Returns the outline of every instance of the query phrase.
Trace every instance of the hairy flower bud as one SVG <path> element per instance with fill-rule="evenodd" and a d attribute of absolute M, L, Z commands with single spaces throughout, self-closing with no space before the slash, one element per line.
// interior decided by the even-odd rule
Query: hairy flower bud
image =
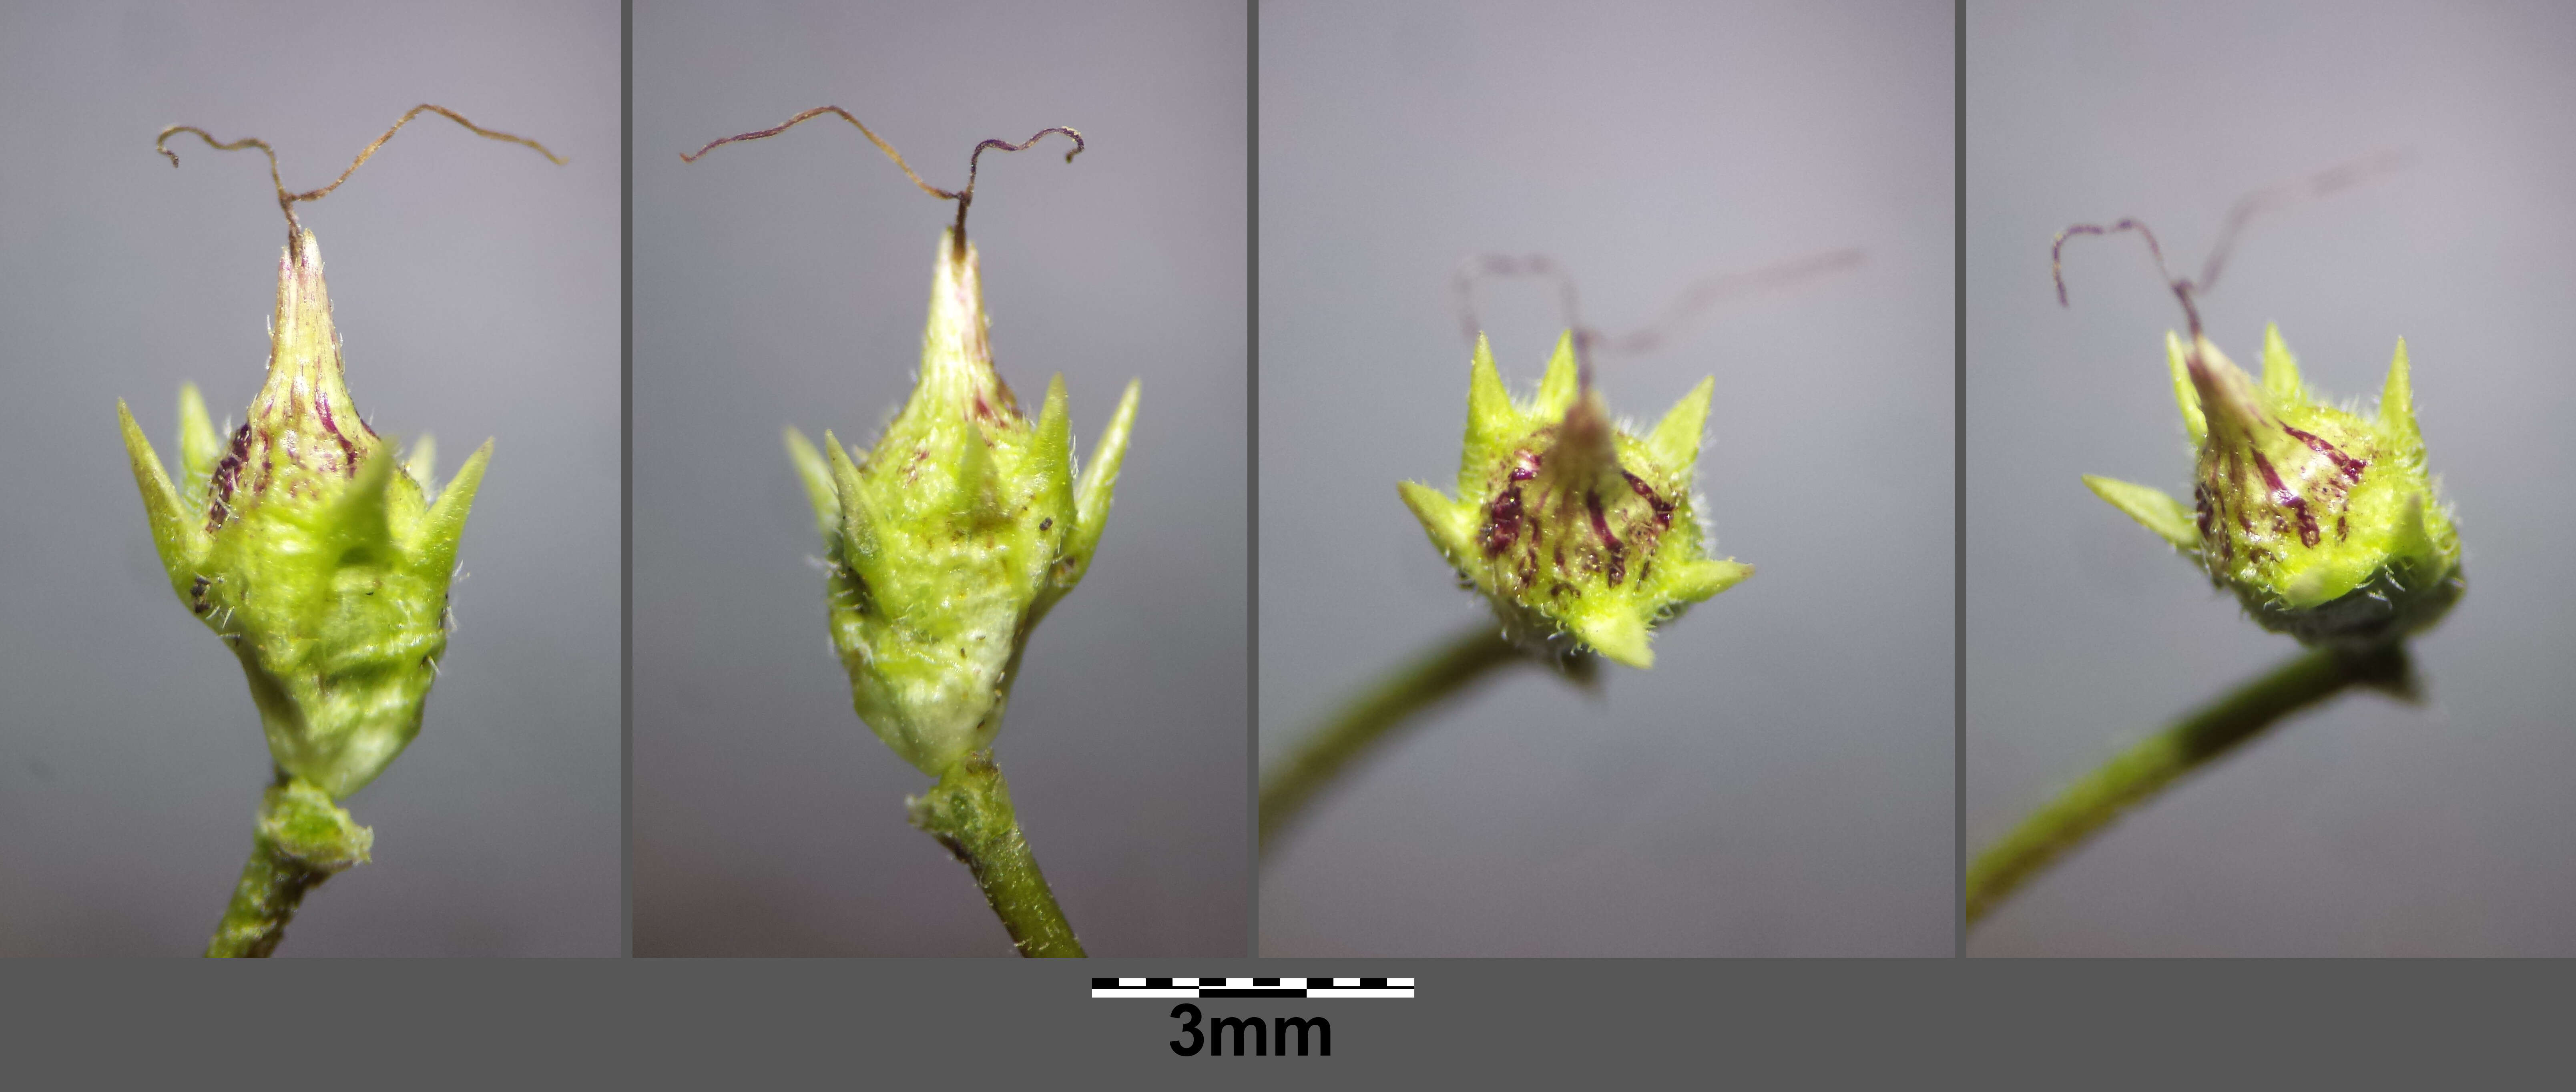
<path fill-rule="evenodd" d="M 2215 584 L 2232 590 L 2259 625 L 2313 643 L 2368 643 L 2406 636 L 2436 623 L 2464 591 L 2458 535 L 2426 469 L 2423 442 L 2414 415 L 2406 347 L 2400 340 L 2374 417 L 2324 404 L 2308 389 L 2276 328 L 2269 328 L 2259 383 L 2204 338 L 2189 346 L 2170 333 L 2166 350 L 2187 431 L 2197 450 L 2194 502 L 2189 506 L 2153 488 L 2088 475 L 2085 481 L 2096 493 L 2201 562 Z"/>
<path fill-rule="evenodd" d="M 459 537 L 488 459 L 490 443 L 477 450 L 445 491 L 432 495 L 426 437 L 406 468 L 361 419 L 347 392 L 315 237 L 299 230 L 281 262 L 268 375 L 239 430 L 220 441 L 195 387 L 182 388 L 180 443 L 183 479 L 175 486 L 124 402 L 118 403 L 123 433 L 161 560 L 180 600 L 230 646 L 243 665 L 277 768 L 342 799 L 371 781 L 419 732 L 424 702 L 447 642 L 448 595 Z"/>
<path fill-rule="evenodd" d="M 934 778 L 990 744 L 998 731 L 1026 638 L 1048 610 L 1083 578 L 1098 543 L 1134 418 L 1140 387 L 1131 381 L 1078 485 L 1063 379 L 1053 377 L 1037 420 L 1028 420 L 992 366 L 975 249 L 957 245 L 952 229 L 939 244 L 919 380 L 907 404 L 870 451 L 856 457 L 828 430 L 821 452 L 792 426 L 784 438 L 814 506 L 829 560 L 830 633 L 849 675 L 856 713 L 895 752 Z"/>
<path fill-rule="evenodd" d="M 1648 435 L 1638 437 L 1614 425 L 1597 392 L 1582 388 L 1571 331 L 1560 339 L 1535 397 L 1516 405 L 1502 385 L 1486 340 L 1480 336 L 1471 363 L 1469 413 L 1455 500 L 1415 481 L 1399 482 L 1399 491 L 1445 559 L 1490 600 L 1511 639 L 1531 646 L 1575 644 L 1632 667 L 1652 666 L 1649 629 L 1750 576 L 1751 566 L 1703 556 L 1707 533 L 1698 521 L 1690 485 L 1715 382 L 1704 379 Z"/>

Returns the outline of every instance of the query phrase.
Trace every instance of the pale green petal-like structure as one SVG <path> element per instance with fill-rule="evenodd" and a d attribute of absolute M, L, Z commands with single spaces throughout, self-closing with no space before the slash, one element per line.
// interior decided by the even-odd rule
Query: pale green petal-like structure
<path fill-rule="evenodd" d="M 195 386 L 183 387 L 179 414 L 181 479 L 174 483 L 122 400 L 119 419 L 157 550 L 178 598 L 229 645 L 241 661 L 278 769 L 341 800 L 371 781 L 414 739 L 447 642 L 448 598 L 457 545 L 491 450 L 488 442 L 471 456 L 447 489 L 433 496 L 426 486 L 429 445 L 424 437 L 408 470 L 361 419 L 346 389 L 317 243 L 310 232 L 299 232 L 282 257 L 269 372 L 242 426 L 226 441 L 219 439 Z"/>
<path fill-rule="evenodd" d="M 785 443 L 815 511 L 829 560 L 830 632 L 849 675 L 856 713 L 890 748 L 927 774 L 938 778 L 990 743 L 999 729 L 1027 637 L 1051 607 L 1081 581 L 1096 550 L 1136 412 L 1140 385 L 1130 382 L 1088 468 L 1076 479 L 1067 398 L 1060 375 L 1052 379 L 1036 421 L 1028 420 L 992 366 L 975 248 L 957 245 L 952 230 L 939 246 L 919 380 L 908 402 L 871 450 L 860 454 L 827 431 L 820 450 L 791 426 Z"/>
<path fill-rule="evenodd" d="M 2438 503 L 2413 407 L 2407 350 L 2400 340 L 2375 414 L 2368 417 L 2324 403 L 2307 387 L 2276 327 L 2267 328 L 2262 378 L 2250 377 L 2203 337 L 2190 346 L 2169 332 L 2167 356 L 2187 434 L 2197 450 L 2194 501 L 2190 506 L 2151 488 L 2087 475 L 2085 481 L 2097 494 L 2200 561 L 2214 582 L 2233 591 L 2259 624 L 2310 643 L 2372 643 L 2416 633 L 2439 620 L 2464 592 L 2459 541 L 2448 510 Z"/>
<path fill-rule="evenodd" d="M 1571 331 L 1560 339 L 1535 396 L 1517 404 L 1506 390 L 1481 335 L 1471 361 L 1468 422 L 1454 498 L 1415 481 L 1399 483 L 1399 493 L 1448 562 L 1487 596 L 1513 640 L 1535 647 L 1587 649 L 1639 669 L 1652 666 L 1649 630 L 1752 575 L 1752 566 L 1703 556 L 1707 535 L 1698 518 L 1690 486 L 1715 383 L 1704 379 L 1642 438 L 1615 427 L 1597 392 L 1582 389 Z"/>

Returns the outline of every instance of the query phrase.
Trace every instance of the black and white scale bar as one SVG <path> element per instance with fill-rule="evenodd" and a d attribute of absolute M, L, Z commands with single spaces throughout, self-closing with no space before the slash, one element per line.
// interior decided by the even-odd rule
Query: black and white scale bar
<path fill-rule="evenodd" d="M 1415 978 L 1092 978 L 1092 998 L 1414 998 Z"/>

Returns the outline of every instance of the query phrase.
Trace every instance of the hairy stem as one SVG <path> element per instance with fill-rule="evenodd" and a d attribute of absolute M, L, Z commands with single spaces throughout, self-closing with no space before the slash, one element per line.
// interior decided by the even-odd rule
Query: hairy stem
<path fill-rule="evenodd" d="M 1259 832 L 1263 854 L 1311 801 L 1359 757 L 1370 751 L 1416 714 L 1460 694 L 1498 668 L 1529 660 L 1490 625 L 1482 625 L 1407 663 L 1349 702 L 1324 726 L 1309 733 L 1264 774 L 1259 792 Z"/>
<path fill-rule="evenodd" d="M 1973 860 L 1966 875 L 1966 915 L 1973 924 L 2029 881 L 2132 808 L 2193 771 L 2225 755 L 2298 711 L 2330 699 L 2349 687 L 2368 686 L 2405 694 L 2410 686 L 2409 659 L 2401 643 L 2358 649 L 2321 648 L 2306 652 L 2130 748 L 2068 788 Z"/>
<path fill-rule="evenodd" d="M 1082 957 L 1086 954 L 1055 899 L 1017 823 L 1007 783 L 988 750 L 974 752 L 950 769 L 927 794 L 907 800 L 913 825 L 932 835 L 969 869 L 1023 957 Z"/>
<path fill-rule="evenodd" d="M 257 822 L 254 846 L 225 912 L 205 952 L 208 958 L 271 956 L 305 894 L 335 874 L 368 859 L 373 831 L 359 826 L 316 785 L 280 774 L 278 781 L 266 790 Z"/>

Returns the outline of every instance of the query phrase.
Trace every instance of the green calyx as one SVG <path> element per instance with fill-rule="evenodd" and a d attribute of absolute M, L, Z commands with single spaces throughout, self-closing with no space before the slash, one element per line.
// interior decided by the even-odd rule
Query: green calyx
<path fill-rule="evenodd" d="M 183 478 L 175 484 L 122 400 L 121 428 L 160 558 L 177 596 L 238 656 L 261 714 L 273 761 L 281 771 L 341 800 L 373 780 L 416 735 L 448 634 L 448 595 L 458 542 L 490 453 L 489 441 L 474 453 L 443 492 L 431 489 L 432 446 L 425 436 L 404 463 L 362 421 L 348 394 L 315 239 L 299 231 L 282 261 L 268 377 L 230 441 L 220 440 L 195 386 L 181 388 L 179 451 Z"/>
<path fill-rule="evenodd" d="M 2203 337 L 2190 346 L 2169 333 L 2167 356 L 2187 431 L 2197 450 L 2194 502 L 2189 505 L 2150 487 L 2093 476 L 2084 479 L 2097 494 L 2200 561 L 2214 583 L 2233 591 L 2258 624 L 2308 642 L 2365 644 L 2405 637 L 2437 622 L 2465 591 L 2458 537 L 2447 509 L 2438 502 L 2413 408 L 2406 346 L 2400 340 L 2376 412 L 2370 418 L 2323 403 L 2305 385 L 2276 327 L 2267 328 L 2262 378 L 2254 380 Z"/>
<path fill-rule="evenodd" d="M 930 776 L 940 777 L 969 754 L 989 747 L 998 730 L 1027 637 L 1049 609 L 1082 579 L 1098 544 L 1135 414 L 1140 386 L 1131 381 L 1078 484 L 1062 376 L 1053 377 L 1037 420 L 1029 420 L 992 367 L 975 250 L 945 232 L 938 253 L 918 384 L 902 411 L 868 453 L 855 453 L 827 431 L 820 451 L 792 426 L 784 438 L 815 510 L 829 565 L 830 633 L 850 678 L 857 715 L 895 752 Z"/>
<path fill-rule="evenodd" d="M 1419 482 L 1399 482 L 1399 492 L 1446 560 L 1489 599 L 1511 639 L 1528 647 L 1583 648 L 1639 669 L 1652 666 L 1649 630 L 1752 575 L 1752 566 L 1703 556 L 1708 534 L 1700 524 L 1690 486 L 1715 381 L 1703 380 L 1642 438 L 1615 426 L 1597 392 L 1583 389 L 1571 331 L 1561 337 L 1534 398 L 1516 403 L 1503 386 L 1485 339 L 1480 336 L 1472 359 L 1467 425 L 1455 499 Z"/>

